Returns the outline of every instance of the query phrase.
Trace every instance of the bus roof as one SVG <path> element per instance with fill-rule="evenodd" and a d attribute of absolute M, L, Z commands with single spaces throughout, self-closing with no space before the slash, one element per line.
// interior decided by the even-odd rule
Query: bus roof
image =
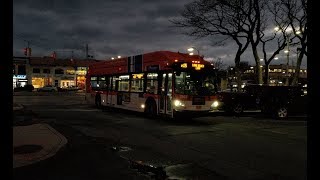
<path fill-rule="evenodd" d="M 161 70 L 170 69 L 169 66 L 176 62 L 192 62 L 197 61 L 197 63 L 207 64 L 210 62 L 205 61 L 202 56 L 196 55 L 190 55 L 186 53 L 175 52 L 167 51 L 157 51 L 134 56 L 124 57 L 118 59 L 112 60 L 108 60 L 100 62 L 95 63 L 89 66 L 88 74 L 102 75 L 107 74 L 126 73 L 135 71 L 129 66 L 141 66 L 140 70 L 146 71 L 148 68 L 152 67 L 159 68 L 156 70 Z"/>

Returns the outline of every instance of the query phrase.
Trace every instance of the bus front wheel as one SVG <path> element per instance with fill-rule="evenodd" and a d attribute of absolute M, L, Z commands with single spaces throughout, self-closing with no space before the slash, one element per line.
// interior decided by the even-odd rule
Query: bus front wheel
<path fill-rule="evenodd" d="M 101 96 L 99 95 L 97 95 L 95 99 L 95 104 L 97 108 L 101 108 Z"/>

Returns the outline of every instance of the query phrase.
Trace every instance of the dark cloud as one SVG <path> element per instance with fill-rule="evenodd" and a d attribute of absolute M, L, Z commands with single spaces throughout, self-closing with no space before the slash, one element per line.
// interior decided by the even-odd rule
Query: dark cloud
<path fill-rule="evenodd" d="M 23 54 L 23 48 L 26 47 L 28 42 L 32 50 L 34 56 L 41 56 L 50 55 L 51 51 L 58 50 L 67 57 L 72 50 L 75 56 L 84 56 L 85 44 L 89 44 L 89 53 L 100 59 L 105 59 L 119 55 L 126 56 L 160 50 L 167 50 L 185 52 L 188 47 L 193 46 L 197 47 L 202 55 L 213 58 L 220 58 L 228 64 L 233 64 L 233 55 L 235 52 L 234 42 L 228 43 L 224 46 L 212 46 L 212 42 L 217 40 L 220 37 L 212 37 L 196 39 L 182 35 L 181 29 L 173 28 L 170 20 L 179 17 L 179 13 L 183 10 L 185 4 L 192 2 L 192 0 L 181 0 L 177 1 L 167 0 L 156 1 L 144 0 L 96 0 L 92 1 L 80 0 L 15 0 L 13 3 L 13 53 L 18 56 Z M 242 58 L 253 62 L 251 52 L 247 52 Z"/>

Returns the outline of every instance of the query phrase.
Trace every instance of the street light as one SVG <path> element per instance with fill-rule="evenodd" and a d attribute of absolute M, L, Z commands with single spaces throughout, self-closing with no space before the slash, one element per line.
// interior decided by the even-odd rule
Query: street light
<path fill-rule="evenodd" d="M 286 78 L 285 85 L 288 86 L 289 84 L 289 51 L 290 53 L 289 46 L 289 35 L 287 38 L 287 50 L 286 50 L 283 52 L 287 54 L 287 58 L 286 71 Z"/>
<path fill-rule="evenodd" d="M 293 31 L 292 28 L 288 27 L 289 28 L 286 28 L 284 32 L 284 36 L 286 37 L 286 50 L 283 52 L 286 53 L 287 56 L 286 71 L 285 75 L 286 77 L 285 85 L 288 86 L 289 84 L 289 58 L 290 48 L 289 50 L 290 43 L 289 39 L 290 37 L 290 33 Z M 277 33 L 280 29 L 279 27 L 275 27 L 274 29 Z M 300 31 L 297 31 L 297 33 L 299 32 L 300 34 Z"/>
<path fill-rule="evenodd" d="M 190 52 L 189 55 L 193 55 L 193 51 L 196 50 L 197 50 L 198 55 L 200 55 L 200 54 L 198 49 L 194 47 L 189 47 L 191 48 L 186 49 Z"/>

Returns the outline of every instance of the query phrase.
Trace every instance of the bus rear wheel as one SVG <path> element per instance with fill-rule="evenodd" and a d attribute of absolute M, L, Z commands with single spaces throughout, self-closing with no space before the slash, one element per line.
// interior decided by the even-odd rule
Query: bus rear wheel
<path fill-rule="evenodd" d="M 95 99 L 95 104 L 97 108 L 101 108 L 101 96 L 99 95 L 97 95 Z"/>
<path fill-rule="evenodd" d="M 145 112 L 146 116 L 149 117 L 155 117 L 157 112 L 156 111 L 156 103 L 153 101 L 148 101 L 150 102 L 146 103 Z"/>

